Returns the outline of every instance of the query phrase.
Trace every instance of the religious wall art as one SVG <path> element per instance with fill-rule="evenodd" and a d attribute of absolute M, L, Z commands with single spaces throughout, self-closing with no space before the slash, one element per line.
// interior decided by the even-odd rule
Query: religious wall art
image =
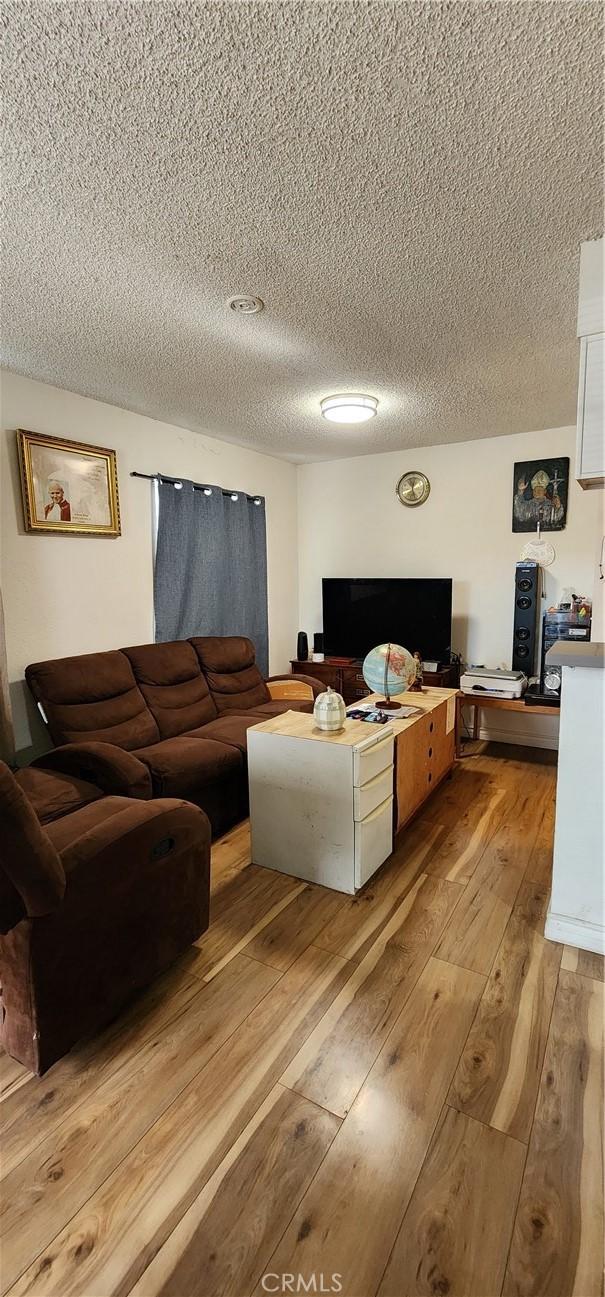
<path fill-rule="evenodd" d="M 520 462 L 514 464 L 512 523 L 512 532 L 536 532 L 539 523 L 542 531 L 558 531 L 565 527 L 567 510 L 570 457 L 559 457 Z"/>
<path fill-rule="evenodd" d="M 26 531 L 34 532 L 58 533 L 115 537 L 120 535 L 119 499 L 115 450 L 20 430 L 17 432 Z"/>

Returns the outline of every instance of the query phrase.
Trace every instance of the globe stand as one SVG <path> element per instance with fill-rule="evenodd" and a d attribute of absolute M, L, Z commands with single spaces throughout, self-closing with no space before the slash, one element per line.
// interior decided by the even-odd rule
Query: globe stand
<path fill-rule="evenodd" d="M 384 683 L 385 699 L 375 704 L 382 710 L 399 710 L 400 704 L 392 700 L 387 690 L 389 669 L 391 653 L 391 645 L 389 642 L 385 658 L 384 679 Z"/>

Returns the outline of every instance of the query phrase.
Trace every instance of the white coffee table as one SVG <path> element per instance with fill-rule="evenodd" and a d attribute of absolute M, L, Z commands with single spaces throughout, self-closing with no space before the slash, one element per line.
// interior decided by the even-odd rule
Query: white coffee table
<path fill-rule="evenodd" d="M 332 734 L 319 730 L 310 714 L 289 712 L 248 729 L 248 763 L 250 796 L 251 858 L 254 863 L 350 894 L 362 887 L 393 850 L 393 766 L 394 734 L 391 727 L 346 719 L 344 730 Z"/>

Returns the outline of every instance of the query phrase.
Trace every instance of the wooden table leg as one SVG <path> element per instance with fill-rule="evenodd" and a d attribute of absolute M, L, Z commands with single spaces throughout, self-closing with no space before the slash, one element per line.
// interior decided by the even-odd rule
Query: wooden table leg
<path fill-rule="evenodd" d="M 460 757 L 462 753 L 463 729 L 463 710 L 464 706 L 470 706 L 473 710 L 473 715 L 472 724 L 469 737 L 474 741 L 478 741 L 480 735 L 481 719 L 481 705 L 476 699 L 469 696 L 459 695 L 457 699 L 456 730 L 456 756 Z"/>
<path fill-rule="evenodd" d="M 478 741 L 480 730 L 481 708 L 478 702 L 474 699 L 473 737 L 473 741 Z"/>

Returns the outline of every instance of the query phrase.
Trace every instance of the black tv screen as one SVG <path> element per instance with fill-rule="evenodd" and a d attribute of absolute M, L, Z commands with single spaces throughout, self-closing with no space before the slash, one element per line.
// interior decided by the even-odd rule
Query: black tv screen
<path fill-rule="evenodd" d="M 451 649 L 452 579 L 364 578 L 322 578 L 324 655 L 363 658 L 373 647 L 388 641 L 402 645 L 412 653 L 419 650 L 423 659 L 449 663 Z"/>

